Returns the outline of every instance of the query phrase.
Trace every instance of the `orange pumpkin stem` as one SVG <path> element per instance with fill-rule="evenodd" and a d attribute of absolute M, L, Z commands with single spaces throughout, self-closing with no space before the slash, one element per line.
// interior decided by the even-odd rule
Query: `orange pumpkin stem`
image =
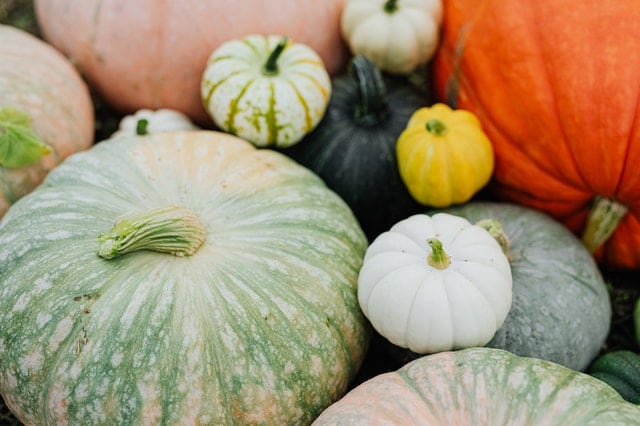
<path fill-rule="evenodd" d="M 582 241 L 590 252 L 594 253 L 606 242 L 616 229 L 626 214 L 628 210 L 627 206 L 605 197 L 596 197 L 588 216 L 586 226 L 582 236 Z"/>
<path fill-rule="evenodd" d="M 446 269 L 450 264 L 451 260 L 447 253 L 445 252 L 441 241 L 436 238 L 431 238 L 427 240 L 427 242 L 431 248 L 431 252 L 427 258 L 428 264 L 433 267 L 440 270 Z"/>

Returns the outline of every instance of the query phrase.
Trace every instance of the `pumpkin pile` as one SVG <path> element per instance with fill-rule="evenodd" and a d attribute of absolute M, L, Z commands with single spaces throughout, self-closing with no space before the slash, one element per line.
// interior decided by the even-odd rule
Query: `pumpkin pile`
<path fill-rule="evenodd" d="M 633 2 L 420 0 L 232 1 L 20 0 L 7 5 L 27 10 L 31 21 L 0 14 L 0 396 L 0 424 L 232 424 L 353 425 L 387 424 L 640 425 L 640 220 L 640 193 L 635 165 L 640 133 L 636 116 L 640 61 L 640 5 Z"/>

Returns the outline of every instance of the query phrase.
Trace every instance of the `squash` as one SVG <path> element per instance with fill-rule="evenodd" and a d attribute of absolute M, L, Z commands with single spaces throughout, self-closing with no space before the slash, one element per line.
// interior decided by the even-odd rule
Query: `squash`
<path fill-rule="evenodd" d="M 392 73 L 407 74 L 413 72 L 421 65 L 425 64 L 434 56 L 439 40 L 440 24 L 442 20 L 442 0 L 346 0 L 341 17 L 341 33 L 353 54 L 362 54 L 374 62 L 381 70 Z"/>
<path fill-rule="evenodd" d="M 640 425 L 640 407 L 625 401 L 611 387 L 588 375 L 545 360 L 516 356 L 506 351 L 488 348 L 472 348 L 459 351 L 439 353 L 422 357 L 397 370 L 376 376 L 359 385 L 340 400 L 329 407 L 314 421 L 313 425 L 421 425 L 425 426 L 456 425 L 602 426 L 609 425 Z"/>
<path fill-rule="evenodd" d="M 308 424 L 320 411 L 345 392 L 365 356 L 370 332 L 356 300 L 357 275 L 366 247 L 365 237 L 348 206 L 315 175 L 274 150 L 259 150 L 237 137 L 218 132 L 200 130 L 108 139 L 64 161 L 37 189 L 14 205 L 0 222 L 0 378 L 0 392 L 17 418 L 26 424 L 231 424 Z"/>
<path fill-rule="evenodd" d="M 35 188 L 51 169 L 72 153 L 88 148 L 94 141 L 94 111 L 91 97 L 87 86 L 71 63 L 52 47 L 25 31 L 8 25 L 0 25 L 0 218 L 12 204 Z"/>
<path fill-rule="evenodd" d="M 422 206 L 413 199 L 402 181 L 398 171 L 395 150 L 396 140 L 404 129 L 411 114 L 420 107 L 428 103 L 427 96 L 406 80 L 381 73 L 380 69 L 363 55 L 356 55 L 350 63 L 348 73 L 332 79 L 332 94 L 328 108 L 323 119 L 314 130 L 300 142 L 282 152 L 314 171 L 335 191 L 343 198 L 352 209 L 370 241 L 398 221 L 422 210 Z"/>
<path fill-rule="evenodd" d="M 611 303 L 608 290 L 601 273 L 593 258 L 576 237 L 564 226 L 547 215 L 533 209 L 513 204 L 484 201 L 475 201 L 451 208 L 432 210 L 429 214 L 443 212 L 466 218 L 469 222 L 485 226 L 484 220 L 489 219 L 500 224 L 501 229 L 488 227 L 505 247 L 508 254 L 513 280 L 513 301 L 507 317 L 487 346 L 506 350 L 521 356 L 541 358 L 583 372 L 599 353 L 608 336 L 612 314 Z M 388 345 L 387 350 L 392 358 L 404 362 L 420 355 Z"/>
<path fill-rule="evenodd" d="M 273 146 L 286 147 L 297 143 L 318 124 L 326 110 L 331 92 L 330 77 L 320 57 L 309 46 L 291 41 L 288 37 L 276 35 L 251 35 L 243 38 L 227 41 L 211 54 L 202 78 L 201 91 L 203 103 L 214 122 L 220 129 L 241 137 L 259 147 Z"/>
<path fill-rule="evenodd" d="M 198 128 L 187 116 L 178 111 L 169 109 L 162 109 L 154 111 L 146 109 L 141 109 L 132 114 L 126 115 L 120 119 L 117 130 L 112 133 L 110 137 L 117 137 L 137 135 L 144 135 L 154 133 L 181 130 L 197 130 Z"/>
<path fill-rule="evenodd" d="M 640 355 L 629 350 L 616 350 L 604 354 L 598 357 L 592 364 L 589 369 L 589 374 L 613 387 L 626 400 L 635 404 L 640 404 Z"/>
<path fill-rule="evenodd" d="M 422 214 L 414 215 L 395 224 L 390 230 L 379 235 L 367 249 L 358 279 L 358 298 L 361 309 L 377 331 L 392 343 L 421 354 L 486 345 L 504 321 L 512 304 L 512 277 L 508 259 L 496 239 L 485 228 L 469 223 L 465 218 L 445 213 L 438 213 L 432 216 Z"/>
<path fill-rule="evenodd" d="M 605 268 L 626 270 L 640 268 L 640 187 L 636 166 L 640 160 L 640 119 L 637 114 L 640 56 L 628 53 L 640 51 L 640 9 L 636 2 L 601 1 L 597 2 L 544 0 L 540 1 L 452 0 L 445 3 L 442 41 L 434 62 L 434 81 L 439 99 L 453 107 L 469 110 L 478 116 L 495 149 L 496 163 L 491 193 L 495 199 L 514 202 L 544 211 L 563 223 L 580 237 Z"/>
<path fill-rule="evenodd" d="M 453 110 L 445 104 L 438 103 L 428 107 L 423 107 L 414 112 L 405 129 L 398 138 L 397 147 L 397 158 L 399 171 L 404 183 L 413 197 L 422 204 L 434 207 L 444 207 L 467 202 L 483 187 L 488 183 L 492 175 L 494 164 L 493 149 L 490 141 L 482 130 L 479 122 L 473 113 L 463 110 Z"/>
<path fill-rule="evenodd" d="M 349 57 L 349 51 L 340 34 L 340 18 L 345 0 L 301 1 L 223 0 L 171 0 L 159 2 L 155 0 L 34 0 L 35 12 L 42 35 L 46 40 L 72 59 L 103 99 L 122 113 L 128 114 L 144 108 L 155 110 L 165 108 L 176 109 L 202 125 L 210 124 L 210 119 L 201 103 L 199 87 L 208 56 L 224 42 L 251 34 L 284 34 L 300 43 L 306 44 L 318 52 L 330 73 L 337 75 L 343 71 Z"/>

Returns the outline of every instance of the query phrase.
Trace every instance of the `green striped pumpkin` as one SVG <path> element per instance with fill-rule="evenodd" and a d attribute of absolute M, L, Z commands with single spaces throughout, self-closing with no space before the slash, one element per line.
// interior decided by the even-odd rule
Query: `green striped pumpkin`
<path fill-rule="evenodd" d="M 325 114 L 331 93 L 331 81 L 323 62 L 316 52 L 306 45 L 293 42 L 286 37 L 275 35 L 250 35 L 244 38 L 231 40 L 218 47 L 210 56 L 201 82 L 201 93 L 204 105 L 214 122 L 220 129 L 243 138 L 260 147 L 268 146 L 287 147 L 297 143 L 316 126 Z"/>
<path fill-rule="evenodd" d="M 414 360 L 396 371 L 378 375 L 361 384 L 328 408 L 315 420 L 314 425 L 349 425 L 413 425 L 430 426 L 453 425 L 573 426 L 640 425 L 640 407 L 623 400 L 613 388 L 590 376 L 551 362 L 535 358 L 519 357 L 503 350 L 488 348 L 474 348 L 453 352 L 443 352 Z"/>
<path fill-rule="evenodd" d="M 349 207 L 313 173 L 272 150 L 259 150 L 237 137 L 214 131 L 187 131 L 107 140 L 66 160 L 33 192 L 12 206 L 0 224 L 0 392 L 18 419 L 27 424 L 305 424 L 345 392 L 363 360 L 370 330 L 357 305 L 356 280 L 367 242 Z"/>

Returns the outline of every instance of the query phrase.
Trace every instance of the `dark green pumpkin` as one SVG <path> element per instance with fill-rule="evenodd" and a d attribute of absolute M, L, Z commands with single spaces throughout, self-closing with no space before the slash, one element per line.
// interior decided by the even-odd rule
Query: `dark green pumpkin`
<path fill-rule="evenodd" d="M 599 379 L 612 387 L 626 400 L 635 404 L 640 404 L 640 355 L 629 350 L 618 350 L 603 354 L 595 360 L 589 369 L 589 374 Z"/>
<path fill-rule="evenodd" d="M 500 222 L 509 240 L 509 254 L 513 280 L 513 300 L 511 309 L 504 323 L 487 346 L 506 350 L 518 355 L 544 359 L 583 372 L 598 354 L 607 337 L 611 321 L 611 304 L 606 285 L 592 256 L 578 239 L 561 224 L 545 214 L 528 208 L 512 204 L 476 201 L 441 210 L 464 217 L 473 223 L 486 218 L 494 219 Z M 414 359 L 416 355 L 392 347 L 392 353 L 396 356 L 402 352 L 405 362 L 409 356 Z"/>
<path fill-rule="evenodd" d="M 323 119 L 316 128 L 300 142 L 282 152 L 314 171 L 335 191 L 342 197 L 353 210 L 369 240 L 386 230 L 396 222 L 423 208 L 410 196 L 399 175 L 395 154 L 396 140 L 405 127 L 411 114 L 417 109 L 430 103 L 424 90 L 419 90 L 406 79 L 382 74 L 374 64 L 363 56 L 357 54 L 350 63 L 349 72 L 333 79 L 330 103 Z"/>

